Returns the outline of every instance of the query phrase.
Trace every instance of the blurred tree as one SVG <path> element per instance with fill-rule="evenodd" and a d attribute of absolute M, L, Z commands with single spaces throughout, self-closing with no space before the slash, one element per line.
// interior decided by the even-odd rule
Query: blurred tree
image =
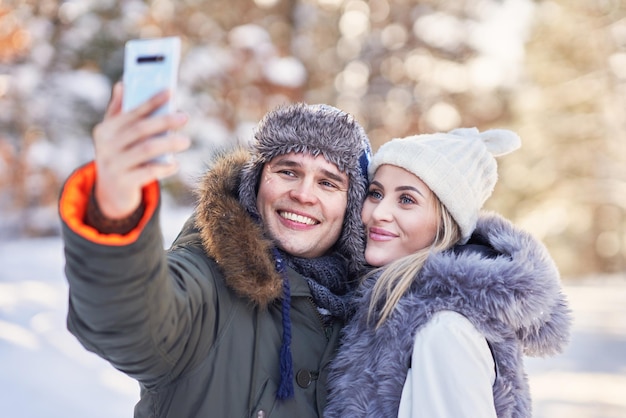
<path fill-rule="evenodd" d="M 3 236 L 57 234 L 56 199 L 61 182 L 71 169 L 93 157 L 90 137 L 91 127 L 101 119 L 113 83 L 123 75 L 123 42 L 133 38 L 177 35 L 184 41 L 177 102 L 192 117 L 186 129 L 194 141 L 194 151 L 179 155 L 183 173 L 165 182 L 166 195 L 183 204 L 191 204 L 193 183 L 215 150 L 248 141 L 254 124 L 274 106 L 291 101 L 326 102 L 351 112 L 365 125 L 375 148 L 392 137 L 451 129 L 459 126 L 510 127 L 522 135 L 523 149 L 500 162 L 501 181 L 487 207 L 502 212 L 545 241 L 565 275 L 626 270 L 625 182 L 624 147 L 626 56 L 626 25 L 624 0 L 557 0 L 538 2 L 530 0 L 136 0 L 3 1 L 0 5 L 0 232 Z"/>
<path fill-rule="evenodd" d="M 622 1 L 555 1 L 539 3 L 531 39 L 527 45 L 526 76 L 517 86 L 511 100 L 512 126 L 521 133 L 524 143 L 522 152 L 512 155 L 501 169 L 507 191 L 498 196 L 497 206 L 546 242 L 564 274 L 571 276 L 602 272 L 618 272 L 626 270 L 626 144 L 623 139 L 626 128 L 626 3 Z M 504 194 L 512 194 L 515 199 L 505 199 Z"/>

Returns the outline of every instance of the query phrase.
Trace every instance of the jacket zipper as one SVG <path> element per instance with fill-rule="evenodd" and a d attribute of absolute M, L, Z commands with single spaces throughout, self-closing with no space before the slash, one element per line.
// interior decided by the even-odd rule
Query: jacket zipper
<path fill-rule="evenodd" d="M 307 298 L 319 321 L 321 328 L 323 331 L 326 337 L 327 341 L 329 341 L 332 333 L 332 323 L 328 326 L 326 326 L 324 322 L 324 318 L 317 308 L 317 306 L 315 302 L 311 296 L 307 297 Z"/>

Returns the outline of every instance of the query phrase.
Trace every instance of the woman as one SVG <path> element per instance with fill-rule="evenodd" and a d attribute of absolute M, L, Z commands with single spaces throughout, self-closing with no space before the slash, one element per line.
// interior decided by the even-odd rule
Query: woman
<path fill-rule="evenodd" d="M 570 313 L 560 285 L 559 273 L 543 245 L 499 216 L 480 212 L 484 203 L 491 194 L 498 178 L 495 157 L 511 152 L 520 146 L 519 137 L 509 130 L 492 130 L 480 133 L 475 129 L 459 129 L 446 134 L 419 135 L 387 142 L 374 156 L 369 172 L 371 182 L 361 215 L 367 231 L 366 261 L 376 269 L 363 280 L 357 299 L 356 315 L 344 331 L 343 344 L 334 362 L 330 378 L 330 402 L 324 414 L 325 418 L 342 417 L 531 417 L 531 402 L 522 355 L 546 356 L 561 352 L 569 337 Z"/>

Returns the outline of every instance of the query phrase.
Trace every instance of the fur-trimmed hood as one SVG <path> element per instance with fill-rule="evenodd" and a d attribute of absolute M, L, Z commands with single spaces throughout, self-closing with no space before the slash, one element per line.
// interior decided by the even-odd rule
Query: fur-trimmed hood
<path fill-rule="evenodd" d="M 224 273 L 227 284 L 236 292 L 261 307 L 265 307 L 273 301 L 282 297 L 282 278 L 277 272 L 272 252 L 273 242 L 264 235 L 263 227 L 252 218 L 239 202 L 238 193 L 241 171 L 250 158 L 249 150 L 237 149 L 218 158 L 202 180 L 197 191 L 198 203 L 196 210 L 196 226 L 199 230 L 203 246 L 208 255 L 215 259 Z"/>
<path fill-rule="evenodd" d="M 484 212 L 479 219 L 472 240 L 490 247 L 497 255 L 493 257 L 482 257 L 477 252 L 460 250 L 441 252 L 430 257 L 412 287 L 414 296 L 420 298 L 458 298 L 456 302 L 507 325 L 514 331 L 523 348 L 524 354 L 532 356 L 544 356 L 560 352 L 569 340 L 571 313 L 561 287 L 560 275 L 556 266 L 544 245 L 528 233 L 516 227 L 509 221 L 493 213 Z"/>

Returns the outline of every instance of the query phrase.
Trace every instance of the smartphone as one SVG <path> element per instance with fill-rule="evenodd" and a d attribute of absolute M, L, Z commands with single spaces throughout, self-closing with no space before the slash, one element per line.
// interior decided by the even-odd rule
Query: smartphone
<path fill-rule="evenodd" d="M 142 39 L 135 39 L 126 42 L 124 54 L 123 91 L 122 111 L 129 111 L 148 100 L 152 96 L 164 90 L 170 90 L 170 100 L 155 111 L 153 115 L 171 113 L 176 110 L 175 101 L 175 96 L 178 78 L 178 71 L 180 60 L 180 37 L 165 37 L 164 38 Z M 162 156 L 166 160 L 172 156 Z"/>

